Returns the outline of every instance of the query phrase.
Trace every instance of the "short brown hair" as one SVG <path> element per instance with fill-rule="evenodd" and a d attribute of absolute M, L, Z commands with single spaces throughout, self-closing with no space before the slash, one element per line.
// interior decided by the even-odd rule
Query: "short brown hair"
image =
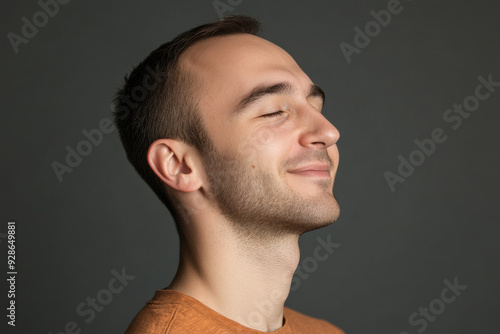
<path fill-rule="evenodd" d="M 174 200 L 169 194 L 164 184 L 151 169 L 147 161 L 147 153 L 150 146 L 156 139 L 167 138 L 179 140 L 193 146 L 203 153 L 211 141 L 206 131 L 197 108 L 197 98 L 193 93 L 194 78 L 188 71 L 180 69 L 179 58 L 185 50 L 196 42 L 213 37 L 243 33 L 255 35 L 259 32 L 260 23 L 255 19 L 245 16 L 232 16 L 216 22 L 201 25 L 183 33 L 153 51 L 125 77 L 125 81 L 122 88 L 118 91 L 114 100 L 114 120 L 127 155 L 128 159 L 142 178 L 152 189 L 170 211 L 177 223 L 179 218 Z"/>

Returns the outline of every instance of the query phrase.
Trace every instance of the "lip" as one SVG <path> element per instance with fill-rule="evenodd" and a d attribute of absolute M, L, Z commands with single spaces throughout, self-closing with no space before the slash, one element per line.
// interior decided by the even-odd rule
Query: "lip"
<path fill-rule="evenodd" d="M 302 175 L 305 176 L 315 176 L 330 177 L 330 166 L 327 164 L 311 164 L 292 170 L 288 171 L 289 173 Z"/>

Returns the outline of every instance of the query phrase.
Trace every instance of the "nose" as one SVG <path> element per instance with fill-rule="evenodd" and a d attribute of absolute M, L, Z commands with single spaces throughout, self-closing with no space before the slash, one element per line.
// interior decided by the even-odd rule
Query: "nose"
<path fill-rule="evenodd" d="M 299 140 L 301 145 L 308 148 L 319 149 L 325 149 L 337 143 L 339 139 L 340 134 L 336 127 L 326 119 L 323 114 L 311 106 L 310 106 L 304 111 L 302 119 L 300 122 L 302 125 L 302 132 Z"/>

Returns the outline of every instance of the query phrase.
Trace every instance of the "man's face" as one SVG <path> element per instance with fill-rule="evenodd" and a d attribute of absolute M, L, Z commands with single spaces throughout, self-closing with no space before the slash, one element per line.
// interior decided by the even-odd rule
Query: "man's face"
<path fill-rule="evenodd" d="M 328 225 L 338 218 L 340 210 L 332 191 L 339 160 L 336 142 L 339 137 L 338 131 L 321 113 L 323 101 L 321 92 L 285 51 L 264 39 L 249 34 L 239 34 L 213 38 L 199 42 L 188 49 L 183 56 L 183 65 L 196 75 L 200 87 L 197 91 L 200 112 L 213 147 L 202 154 L 208 181 L 206 191 L 213 202 L 238 230 L 248 235 L 265 236 L 290 233 L 298 234 Z"/>

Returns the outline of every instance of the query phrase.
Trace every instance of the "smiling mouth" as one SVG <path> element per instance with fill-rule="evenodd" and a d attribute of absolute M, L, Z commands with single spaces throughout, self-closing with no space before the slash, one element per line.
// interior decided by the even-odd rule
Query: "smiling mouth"
<path fill-rule="evenodd" d="M 305 171 L 293 172 L 289 172 L 290 174 L 294 174 L 300 176 L 313 177 L 317 177 L 330 178 L 331 176 L 329 171 L 327 170 L 303 170 Z"/>
<path fill-rule="evenodd" d="M 291 174 L 293 174 L 301 176 L 312 177 L 316 177 L 331 178 L 330 170 L 330 166 L 328 164 L 316 163 L 317 164 L 313 164 L 307 165 L 293 170 L 287 171 Z"/>

